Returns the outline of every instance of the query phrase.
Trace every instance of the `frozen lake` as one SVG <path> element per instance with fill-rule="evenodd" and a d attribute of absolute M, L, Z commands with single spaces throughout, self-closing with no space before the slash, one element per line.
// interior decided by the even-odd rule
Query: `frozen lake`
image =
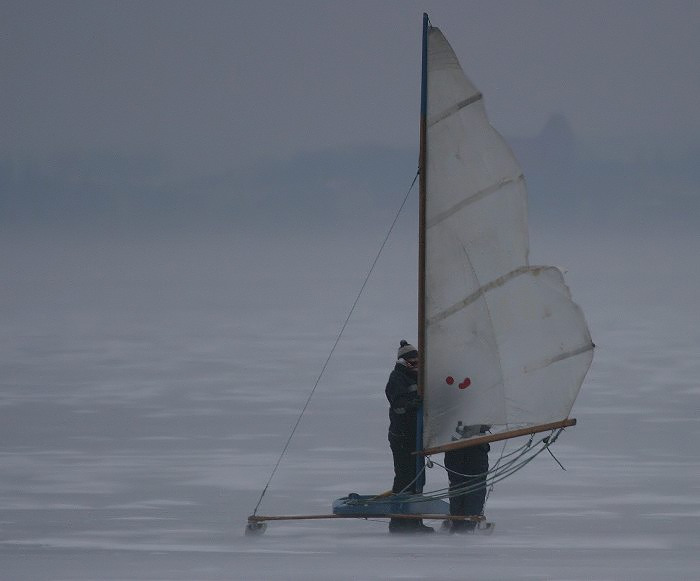
<path fill-rule="evenodd" d="M 697 578 L 700 565 L 700 463 L 697 447 L 700 436 L 700 324 L 697 307 L 698 273 L 687 267 L 698 262 L 691 242 L 672 239 L 664 246 L 634 242 L 537 240 L 532 262 L 563 263 L 573 294 L 586 313 L 598 351 L 573 411 L 580 424 L 562 434 L 554 450 L 566 473 L 546 454 L 491 492 L 485 513 L 497 526 L 492 536 L 389 537 L 385 523 L 370 521 L 272 522 L 262 538 L 245 538 L 243 530 L 361 283 L 374 248 L 339 244 L 337 249 L 294 241 L 284 248 L 249 244 L 242 235 L 228 234 L 215 239 L 84 242 L 20 237 L 5 240 L 0 250 L 2 325 L 0 329 L 0 578 L 9 580 L 430 579 L 488 579 L 645 580 Z M 383 390 L 399 338 L 414 339 L 414 265 L 403 268 L 402 247 L 389 247 L 260 507 L 259 514 L 328 513 L 332 499 L 350 492 L 377 493 L 391 487 L 391 456 L 386 442 L 387 410 Z M 428 473 L 428 489 L 445 481 L 436 468 Z M 492 462 L 502 447 L 492 446 Z"/>

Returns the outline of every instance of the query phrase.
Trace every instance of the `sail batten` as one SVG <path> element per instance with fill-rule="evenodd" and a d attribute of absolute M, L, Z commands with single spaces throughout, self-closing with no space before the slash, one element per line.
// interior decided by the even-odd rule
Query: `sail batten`
<path fill-rule="evenodd" d="M 449 218 L 449 217 L 465 208 L 465 207 L 482 199 L 491 194 L 496 192 L 506 185 L 524 180 L 524 176 L 522 173 L 517 176 L 509 178 L 505 178 L 492 185 L 485 188 L 465 198 L 450 208 L 444 211 L 427 222 L 427 228 L 430 228 Z"/>
<path fill-rule="evenodd" d="M 447 118 L 462 109 L 483 99 L 483 95 L 479 92 L 456 104 L 432 118 L 428 118 L 428 128 Z"/>
<path fill-rule="evenodd" d="M 523 370 L 524 373 L 527 373 L 542 369 L 560 361 L 562 361 L 593 350 L 595 346 L 592 342 L 572 350 L 558 354 L 542 362 L 534 364 L 530 366 L 526 366 Z"/>
<path fill-rule="evenodd" d="M 427 324 L 429 325 L 434 324 L 456 313 L 477 300 L 490 290 L 497 288 L 505 284 L 511 279 L 525 273 L 547 267 L 521 267 L 481 287 L 476 291 L 461 301 L 428 319 Z"/>

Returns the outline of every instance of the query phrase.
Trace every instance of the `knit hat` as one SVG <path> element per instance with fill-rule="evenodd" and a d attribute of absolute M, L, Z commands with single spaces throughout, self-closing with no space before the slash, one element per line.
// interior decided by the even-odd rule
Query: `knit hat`
<path fill-rule="evenodd" d="M 418 352 L 416 348 L 405 340 L 401 340 L 397 355 L 397 359 L 411 359 L 418 358 Z"/>

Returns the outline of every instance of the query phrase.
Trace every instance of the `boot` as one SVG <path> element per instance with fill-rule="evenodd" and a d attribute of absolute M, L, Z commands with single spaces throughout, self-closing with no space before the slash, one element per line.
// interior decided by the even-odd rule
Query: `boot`
<path fill-rule="evenodd" d="M 451 522 L 450 533 L 453 534 L 466 534 L 473 533 L 476 527 L 476 522 L 468 520 L 456 520 Z"/>
<path fill-rule="evenodd" d="M 422 534 L 426 534 L 433 533 L 435 532 L 433 528 L 424 524 L 423 524 L 422 520 L 418 520 L 420 521 L 416 521 L 415 529 L 414 532 Z"/>
<path fill-rule="evenodd" d="M 391 518 L 389 524 L 389 533 L 405 533 L 409 532 L 410 521 L 403 519 Z"/>
<path fill-rule="evenodd" d="M 421 520 L 415 519 L 391 519 L 389 525 L 389 533 L 408 534 L 425 534 L 434 533 L 434 528 L 424 525 Z"/>

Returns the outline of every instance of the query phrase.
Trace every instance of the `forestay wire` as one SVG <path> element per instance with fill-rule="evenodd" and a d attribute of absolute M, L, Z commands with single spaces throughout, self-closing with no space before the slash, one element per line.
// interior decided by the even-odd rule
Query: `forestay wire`
<path fill-rule="evenodd" d="M 385 247 L 414 186 L 419 176 L 419 172 L 416 172 L 412 182 L 397 212 L 363 282 L 346 318 L 327 357 L 308 397 L 299 415 L 268 479 L 263 489 L 253 512 L 253 516 L 256 516 L 258 509 L 269 486 L 284 456 L 306 410 L 321 380 L 338 344 L 360 299 L 380 257 Z"/>

